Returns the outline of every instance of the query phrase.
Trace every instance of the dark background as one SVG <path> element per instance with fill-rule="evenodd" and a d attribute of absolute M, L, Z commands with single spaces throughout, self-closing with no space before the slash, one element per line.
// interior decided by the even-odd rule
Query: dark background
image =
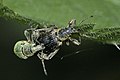
<path fill-rule="evenodd" d="M 0 18 L 0 80 L 120 80 L 120 52 L 115 46 L 111 45 L 107 45 L 100 43 L 95 42 L 86 40 L 82 40 L 82 44 L 79 47 L 71 43 L 70 46 L 67 46 L 63 45 L 60 50 L 55 57 L 51 60 L 44 62 L 46 63 L 46 67 L 48 72 L 48 76 L 45 76 L 43 70 L 41 62 L 37 57 L 37 56 L 30 57 L 29 59 L 25 60 L 20 59 L 14 54 L 13 49 L 15 43 L 19 40 L 24 40 L 25 38 L 23 32 L 24 30 L 28 28 L 28 26 L 20 24 L 15 21 L 8 21 L 2 18 Z M 85 50 L 78 54 L 65 58 L 63 60 L 59 59 L 64 55 L 72 53 L 79 50 Z"/>

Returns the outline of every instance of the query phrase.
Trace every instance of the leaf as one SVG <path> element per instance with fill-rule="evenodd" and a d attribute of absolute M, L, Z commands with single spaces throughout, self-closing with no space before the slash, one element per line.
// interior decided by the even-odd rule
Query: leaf
<path fill-rule="evenodd" d="M 117 43 L 115 44 L 120 45 L 120 28 L 102 28 L 104 29 L 100 29 L 92 30 L 86 33 L 81 34 L 82 37 L 93 40 L 105 43 L 112 44 Z"/>
<path fill-rule="evenodd" d="M 88 24 L 84 24 L 77 26 L 75 26 L 78 30 L 80 33 L 84 33 L 89 31 L 92 30 L 93 30 L 93 29 L 95 25 L 95 24 L 90 23 Z"/>
<path fill-rule="evenodd" d="M 34 20 L 36 22 L 41 23 L 41 20 L 46 21 L 54 22 L 60 25 L 61 25 L 66 25 L 67 22 L 72 19 L 75 18 L 78 22 L 91 15 L 92 15 L 95 17 L 85 22 L 89 22 L 89 23 L 93 22 L 97 23 L 96 28 L 103 28 L 109 26 L 119 26 L 120 24 L 120 18 L 119 13 L 120 15 L 120 11 L 119 9 L 120 5 L 116 4 L 118 0 L 89 0 L 91 1 L 85 0 L 65 0 L 61 1 L 57 0 L 50 0 L 52 1 L 46 0 L 16 0 L 4 0 L 3 3 L 3 4 L 9 8 L 13 11 L 20 15 L 20 16 Z M 61 27 L 63 26 L 59 26 Z"/>
<path fill-rule="evenodd" d="M 9 19 L 15 20 L 21 23 L 29 25 L 33 27 L 39 26 L 39 28 L 42 28 L 46 26 L 50 26 L 51 25 L 46 22 L 45 24 L 45 21 L 40 21 L 39 23 L 31 19 L 21 16 L 7 7 L 2 5 L 1 3 L 0 8 L 0 16 L 6 19 L 11 20 Z"/>

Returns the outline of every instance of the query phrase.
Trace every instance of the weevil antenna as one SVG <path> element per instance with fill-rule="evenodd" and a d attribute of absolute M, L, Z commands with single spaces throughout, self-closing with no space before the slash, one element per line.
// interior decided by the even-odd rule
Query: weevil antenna
<path fill-rule="evenodd" d="M 88 50 L 92 50 L 94 48 L 91 48 L 87 49 L 79 50 L 70 54 L 66 55 L 65 54 L 62 58 L 61 56 L 61 60 L 62 60 L 67 57 L 78 54 L 81 52 L 87 51 Z"/>
<path fill-rule="evenodd" d="M 79 25 L 80 25 L 85 21 L 93 17 L 93 15 L 90 16 L 80 21 Z"/>
<path fill-rule="evenodd" d="M 45 66 L 44 59 L 41 59 L 42 64 L 45 75 L 47 76 L 47 72 Z"/>

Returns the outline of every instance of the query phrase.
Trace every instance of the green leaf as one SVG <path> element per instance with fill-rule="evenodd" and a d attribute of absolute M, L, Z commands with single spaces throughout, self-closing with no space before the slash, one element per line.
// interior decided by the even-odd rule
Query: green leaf
<path fill-rule="evenodd" d="M 92 30 L 88 32 L 82 33 L 83 34 L 80 33 L 82 37 L 93 40 L 101 42 L 110 44 L 114 44 L 114 43 L 118 45 L 120 45 L 120 28 L 104 28 L 102 29 L 98 29 Z"/>
<path fill-rule="evenodd" d="M 41 28 L 46 27 L 46 26 L 48 27 L 52 24 L 48 24 L 48 22 L 40 20 L 42 21 L 38 22 L 33 20 L 20 15 L 15 12 L 7 7 L 8 6 L 2 6 L 4 5 L 0 4 L 0 16 L 8 20 L 12 20 L 10 19 L 15 20 L 18 22 L 29 25 L 33 27 L 39 26 Z"/>
<path fill-rule="evenodd" d="M 80 32 L 80 33 L 84 33 L 90 31 L 91 29 L 92 31 L 95 25 L 94 23 L 90 23 L 88 24 L 84 24 L 77 26 L 75 26 L 77 30 L 78 29 Z"/>
<path fill-rule="evenodd" d="M 59 0 L 26 0 L 4 0 L 3 2 L 5 6 L 9 7 L 12 10 L 21 16 L 27 18 L 34 20 L 36 22 L 41 23 L 41 20 L 46 21 L 48 21 L 56 23 L 62 25 L 66 25 L 68 21 L 74 18 L 78 21 L 78 23 L 85 18 L 92 15 L 95 17 L 86 21 L 86 22 L 90 22 L 89 23 L 93 22 L 97 23 L 96 28 L 102 28 L 110 26 L 116 26 L 116 27 L 120 25 L 120 15 L 119 17 L 120 12 L 119 7 L 120 9 L 120 5 L 118 5 L 120 2 L 119 0 L 89 0 L 91 1 L 85 0 L 61 0 L 63 1 Z"/>

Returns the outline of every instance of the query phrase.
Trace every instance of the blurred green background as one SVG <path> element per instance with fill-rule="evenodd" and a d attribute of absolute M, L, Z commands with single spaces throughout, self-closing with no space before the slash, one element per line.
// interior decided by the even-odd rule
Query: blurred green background
<path fill-rule="evenodd" d="M 0 18 L 0 49 L 0 80 L 120 80 L 120 52 L 115 46 L 111 45 L 104 44 L 92 41 L 86 40 L 82 40 L 82 44 L 79 47 L 71 43 L 70 46 L 63 45 L 60 50 L 55 57 L 51 60 L 45 62 L 48 73 L 49 76 L 47 78 L 44 74 L 41 62 L 37 57 L 38 56 L 34 56 L 26 60 L 19 59 L 14 53 L 13 50 L 14 44 L 19 40 L 24 40 L 25 36 L 23 35 L 23 31 L 28 28 L 29 28 L 29 26 L 22 24 L 19 23 L 13 20 L 5 20 L 4 18 Z M 93 18 L 88 20 L 84 23 L 96 23 L 96 28 L 111 27 L 119 27 L 120 23 L 120 15 L 119 17 L 120 11 L 120 1 L 118 0 L 58 0 L 8 0 L 4 0 L 4 4 L 21 15 L 35 20 L 38 21 L 42 19 L 51 22 L 53 22 L 60 25 L 67 25 L 68 21 L 71 19 L 75 18 L 79 22 L 85 18 L 92 15 L 95 17 Z M 64 55 L 76 52 L 79 50 L 86 50 L 84 51 L 79 53 L 79 54 L 68 57 L 62 60 L 59 59 Z M 91 50 L 89 49 L 92 48 Z"/>

